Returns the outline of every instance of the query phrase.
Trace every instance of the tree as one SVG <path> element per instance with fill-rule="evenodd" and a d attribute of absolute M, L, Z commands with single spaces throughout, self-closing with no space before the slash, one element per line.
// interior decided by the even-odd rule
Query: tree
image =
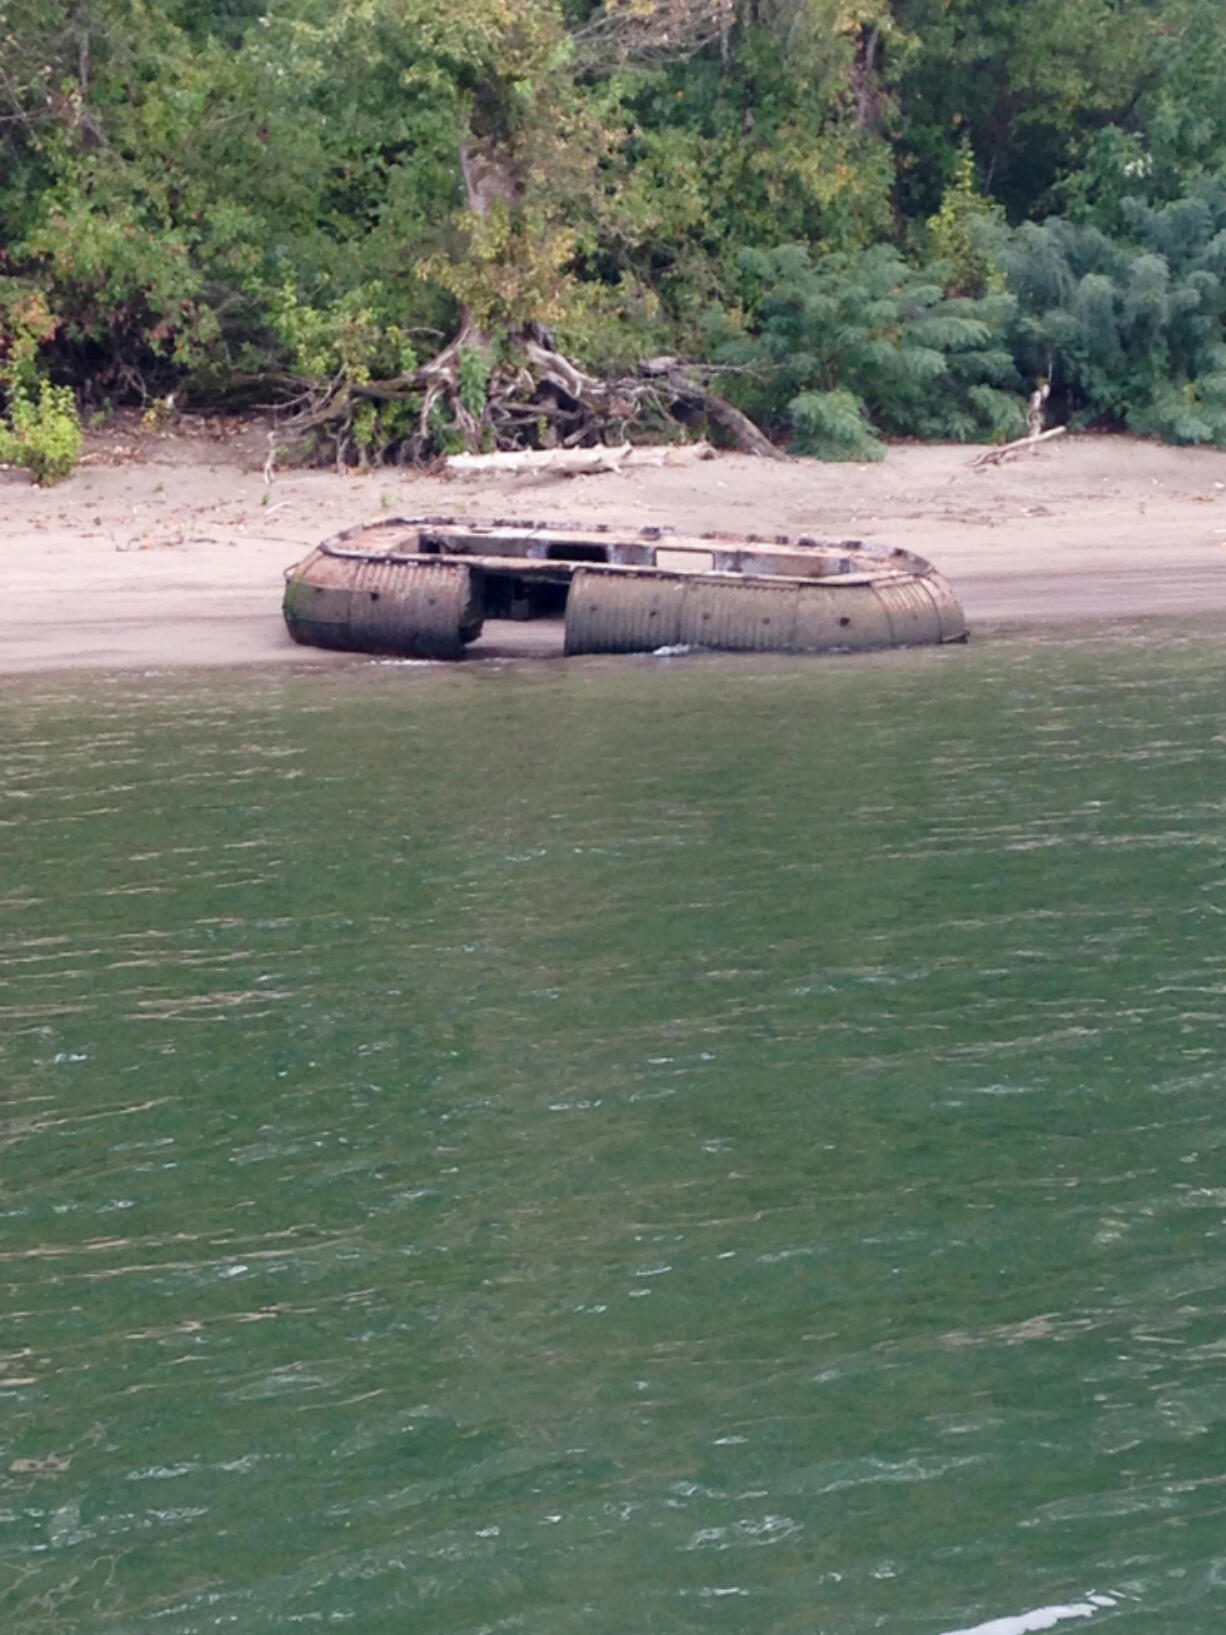
<path fill-rule="evenodd" d="M 960 140 L 969 140 L 988 192 L 1003 203 L 1015 222 L 1051 200 L 1052 189 L 1076 167 L 1083 142 L 1097 129 L 1126 119 L 1140 97 L 1157 83 L 1160 72 L 1154 48 L 1161 35 L 1161 8 L 1146 0 L 1026 0 L 895 0 L 893 11 L 898 28 L 908 41 L 900 66 L 899 91 L 903 122 L 899 145 L 901 200 L 907 213 L 930 214 L 949 180 Z"/>

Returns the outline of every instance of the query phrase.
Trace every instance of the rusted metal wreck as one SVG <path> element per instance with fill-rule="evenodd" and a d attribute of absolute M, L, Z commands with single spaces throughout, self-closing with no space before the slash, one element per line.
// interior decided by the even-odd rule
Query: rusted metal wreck
<path fill-rule="evenodd" d="M 304 644 L 374 654 L 443 659 L 458 659 L 488 619 L 564 618 L 566 654 L 650 652 L 675 647 L 796 653 L 854 651 L 966 641 L 963 612 L 950 585 L 930 563 L 909 551 L 844 542 L 715 534 L 687 535 L 665 528 L 424 517 L 388 520 L 332 536 L 286 573 L 284 614 L 291 637 Z"/>

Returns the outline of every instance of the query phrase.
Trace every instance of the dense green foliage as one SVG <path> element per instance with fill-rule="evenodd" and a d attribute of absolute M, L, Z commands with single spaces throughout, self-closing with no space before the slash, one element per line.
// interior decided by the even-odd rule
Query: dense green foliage
<path fill-rule="evenodd" d="M 34 481 L 42 485 L 50 485 L 68 475 L 75 466 L 82 449 L 82 430 L 73 392 L 70 387 L 54 385 L 44 376 L 33 389 L 21 384 L 12 385 L 9 394 L 9 426 L 0 425 L 0 462 L 22 466 L 29 470 Z"/>
<path fill-rule="evenodd" d="M 740 258 L 754 316 L 750 334 L 717 347 L 717 355 L 727 361 L 757 365 L 762 418 L 783 398 L 799 451 L 825 458 L 879 458 L 884 451 L 870 425 L 888 434 L 975 439 L 1017 434 L 1025 428 L 1013 362 L 999 337 L 1015 310 L 1009 296 L 988 295 L 978 299 L 944 294 L 944 264 L 916 272 L 891 246 L 879 245 L 854 255 L 835 253 L 814 259 L 806 249 L 792 245 L 771 252 L 745 251 Z"/>
<path fill-rule="evenodd" d="M 1204 180 L 1173 203 L 1156 207 L 1136 198 L 1123 201 L 1128 235 L 1114 240 L 1092 225 L 1080 226 L 1060 218 L 1023 226 L 1001 243 L 1000 256 L 1025 315 L 1014 331 L 1014 351 L 1034 373 L 1048 373 L 1059 382 L 1068 409 L 1080 423 L 1123 423 L 1135 432 L 1156 434 L 1176 443 L 1226 443 L 1226 180 Z"/>
<path fill-rule="evenodd" d="M 324 383 L 405 382 L 457 334 L 466 337 L 452 410 L 412 392 L 370 395 L 351 423 L 354 457 L 394 452 L 416 416 L 435 447 L 458 439 L 518 325 L 545 324 L 587 369 L 616 370 L 660 351 L 727 369 L 720 386 L 775 436 L 822 457 L 874 457 L 883 435 L 991 439 L 1018 431 L 1033 386 L 1050 377 L 1052 413 L 1185 441 L 1226 443 L 1226 11 L 1217 0 L 589 0 L 7 0 L 0 7 L 0 384 L 8 409 L 0 457 L 54 442 L 47 478 L 67 459 L 65 398 L 44 395 L 39 379 L 72 388 L 83 408 L 175 394 L 179 402 L 308 402 Z"/>

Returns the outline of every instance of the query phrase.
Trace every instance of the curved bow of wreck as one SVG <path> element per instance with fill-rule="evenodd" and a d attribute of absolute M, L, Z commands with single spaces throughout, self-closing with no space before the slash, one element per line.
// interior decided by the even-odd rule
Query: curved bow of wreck
<path fill-rule="evenodd" d="M 283 611 L 291 637 L 304 644 L 373 654 L 455 660 L 480 633 L 485 619 L 564 618 L 566 654 L 647 652 L 676 647 L 795 653 L 854 651 L 966 641 L 967 627 L 953 588 L 929 562 L 900 548 L 886 550 L 855 542 L 683 533 L 664 528 L 432 518 L 392 519 L 335 535 L 287 571 Z"/>

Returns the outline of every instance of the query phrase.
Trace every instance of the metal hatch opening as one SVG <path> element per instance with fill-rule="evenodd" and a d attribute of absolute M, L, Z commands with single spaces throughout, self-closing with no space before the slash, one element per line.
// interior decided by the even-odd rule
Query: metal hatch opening
<path fill-rule="evenodd" d="M 546 549 L 546 560 L 581 562 L 607 563 L 609 559 L 608 549 L 605 545 L 575 542 L 550 542 Z"/>
<path fill-rule="evenodd" d="M 564 617 L 570 587 L 569 576 L 564 581 L 487 571 L 484 576 L 483 593 L 483 613 L 486 618 L 522 621 Z"/>

